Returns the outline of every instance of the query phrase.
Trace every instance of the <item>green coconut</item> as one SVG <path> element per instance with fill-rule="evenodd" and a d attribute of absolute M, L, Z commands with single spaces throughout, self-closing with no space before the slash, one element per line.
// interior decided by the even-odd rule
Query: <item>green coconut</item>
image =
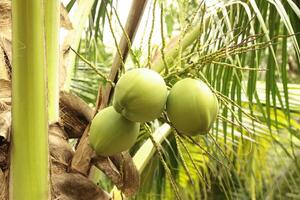
<path fill-rule="evenodd" d="M 156 72 L 152 70 L 145 68 L 139 68 L 128 71 L 124 74 L 119 80 L 116 85 L 115 90 L 113 105 L 117 112 L 121 113 L 125 117 L 130 120 L 136 122 L 142 122 L 151 121 L 155 119 L 160 116 L 165 106 L 167 98 L 167 88 L 163 78 Z"/>
<path fill-rule="evenodd" d="M 192 78 L 187 78 L 179 81 L 171 88 L 167 101 L 166 108 L 168 117 L 171 122 L 176 129 L 181 133 L 189 136 L 193 136 L 201 134 L 205 134 L 209 132 L 217 116 L 218 110 L 218 102 L 216 97 L 205 83 L 200 80 L 190 79 Z"/>
<path fill-rule="evenodd" d="M 132 147 L 136 140 L 139 133 L 140 123 L 132 122 L 125 118 L 117 112 L 116 113 L 115 109 L 111 106 L 102 110 L 96 115 L 92 121 L 89 134 L 89 142 L 90 146 L 94 149 L 97 155 L 108 156 L 116 154 L 127 150 Z"/>

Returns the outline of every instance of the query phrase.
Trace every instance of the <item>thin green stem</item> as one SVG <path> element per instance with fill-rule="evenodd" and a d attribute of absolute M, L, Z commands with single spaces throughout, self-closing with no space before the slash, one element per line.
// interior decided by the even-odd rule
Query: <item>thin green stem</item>
<path fill-rule="evenodd" d="M 213 64 L 215 64 L 227 67 L 231 67 L 235 69 L 249 71 L 265 71 L 268 69 L 256 68 L 240 67 L 236 65 L 228 63 L 221 62 L 215 61 L 210 62 Z"/>
<path fill-rule="evenodd" d="M 150 139 L 151 139 L 152 142 L 158 153 L 161 163 L 162 163 L 167 175 L 170 180 L 170 182 L 175 193 L 176 198 L 180 200 L 182 199 L 178 188 L 176 183 L 172 176 L 172 174 L 167 164 L 164 159 L 160 144 L 156 142 L 151 133 L 151 131 L 150 127 L 146 124 L 145 125 L 146 129 Z"/>
<path fill-rule="evenodd" d="M 181 150 L 181 146 L 182 144 L 177 133 L 175 133 L 175 139 L 178 151 L 179 156 L 182 162 L 183 167 L 189 179 L 191 184 L 194 184 L 194 182 L 192 178 L 191 173 L 190 173 L 186 162 L 184 158 Z M 176 132 L 175 130 L 174 132 Z"/>
<path fill-rule="evenodd" d="M 120 58 L 121 64 L 121 71 L 123 71 L 124 73 L 125 69 L 125 65 L 123 60 L 124 60 L 119 46 L 114 32 L 113 29 L 110 15 L 112 15 L 112 13 L 111 11 L 109 15 L 106 7 L 106 12 L 109 24 L 109 27 L 114 40 L 115 45 L 117 49 L 118 54 Z"/>
<path fill-rule="evenodd" d="M 162 59 L 164 64 L 165 74 L 168 74 L 168 67 L 165 57 L 165 52 L 164 52 L 166 44 L 165 45 L 164 30 L 164 24 L 163 20 L 164 12 L 163 12 L 164 10 L 163 3 L 161 3 L 161 13 L 160 18 L 161 32 L 161 36 L 162 44 L 161 53 Z"/>
<path fill-rule="evenodd" d="M 84 62 L 96 72 L 99 76 L 105 80 L 105 82 L 108 82 L 113 88 L 115 85 L 115 83 L 111 80 L 106 77 L 103 73 L 96 68 L 96 66 L 95 66 L 86 59 L 71 47 L 69 48 Z"/>
<path fill-rule="evenodd" d="M 178 39 L 176 43 L 172 49 L 166 53 L 166 54 L 165 58 L 168 65 L 174 62 L 172 61 L 177 57 L 180 52 L 184 50 L 194 42 L 197 40 L 200 34 L 210 22 L 210 18 L 207 18 L 204 22 L 203 24 L 197 24 L 191 31 L 187 32 L 185 36 L 181 39 Z M 158 72 L 161 72 L 164 68 L 164 62 L 162 58 L 160 58 L 153 63 L 152 69 Z M 201 27 L 204 26 L 204 29 Z"/>
<path fill-rule="evenodd" d="M 181 144 L 184 148 L 189 158 L 192 163 L 192 164 L 198 175 L 200 179 L 202 179 L 206 185 L 206 186 L 210 187 L 209 186 L 205 179 L 200 171 L 193 158 L 184 142 L 178 133 L 176 129 L 175 130 L 174 132 Z"/>
<path fill-rule="evenodd" d="M 152 18 L 151 29 L 148 40 L 148 58 L 147 67 L 151 68 L 151 42 L 154 29 L 155 20 L 155 16 L 156 4 L 157 0 L 154 0 L 152 11 Z"/>
<path fill-rule="evenodd" d="M 216 161 L 222 166 L 223 166 L 229 170 L 231 170 L 219 160 L 216 158 L 209 152 L 204 148 L 196 141 L 191 137 L 190 136 L 188 137 L 192 144 L 194 144 L 200 148 L 202 150 L 211 158 Z"/>
<path fill-rule="evenodd" d="M 114 12 L 115 14 L 120 27 L 121 27 L 122 30 L 128 44 L 128 48 L 130 53 L 133 57 L 134 59 L 134 61 L 137 65 L 139 69 L 141 66 L 139 61 L 137 57 L 133 51 L 132 49 L 132 45 L 130 41 L 130 39 L 121 22 L 117 12 L 115 8 L 113 7 Z"/>

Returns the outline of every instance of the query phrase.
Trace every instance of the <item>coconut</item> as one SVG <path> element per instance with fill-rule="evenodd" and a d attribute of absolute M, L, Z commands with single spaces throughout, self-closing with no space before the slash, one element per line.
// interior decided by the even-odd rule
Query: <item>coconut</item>
<path fill-rule="evenodd" d="M 114 155 L 123 151 L 127 150 L 133 146 L 136 140 L 139 133 L 140 125 L 139 123 L 133 122 L 125 118 L 117 112 L 116 113 L 115 109 L 111 106 L 102 110 L 96 115 L 92 121 L 89 133 L 89 142 L 90 146 L 94 149 L 97 155 L 106 156 Z"/>
<path fill-rule="evenodd" d="M 181 133 L 186 135 L 191 136 L 208 133 L 212 126 L 217 116 L 218 110 L 218 102 L 216 97 L 214 94 L 206 84 L 200 80 L 196 80 L 191 78 L 187 78 L 179 81 L 172 87 L 168 96 L 166 107 L 168 117 L 171 122 L 176 129 Z"/>
<path fill-rule="evenodd" d="M 163 78 L 160 75 L 160 74 L 152 70 L 145 68 L 139 68 L 128 71 L 124 74 L 119 80 L 116 85 L 115 90 L 113 105 L 117 112 L 118 112 L 128 119 L 135 122 L 142 122 L 151 121 L 155 119 L 160 116 L 165 106 L 167 98 L 167 88 Z"/>

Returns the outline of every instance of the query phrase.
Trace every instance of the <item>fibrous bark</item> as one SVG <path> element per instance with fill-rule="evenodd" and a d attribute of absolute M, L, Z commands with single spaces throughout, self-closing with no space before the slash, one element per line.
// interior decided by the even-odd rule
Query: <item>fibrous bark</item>
<path fill-rule="evenodd" d="M 131 197 L 135 195 L 138 191 L 140 184 L 140 180 L 139 173 L 129 153 L 127 152 L 123 152 L 120 154 L 108 157 L 104 157 L 98 156 L 92 159 L 92 163 L 98 168 L 102 170 L 112 181 L 116 186 L 118 189 L 124 193 L 126 197 Z"/>

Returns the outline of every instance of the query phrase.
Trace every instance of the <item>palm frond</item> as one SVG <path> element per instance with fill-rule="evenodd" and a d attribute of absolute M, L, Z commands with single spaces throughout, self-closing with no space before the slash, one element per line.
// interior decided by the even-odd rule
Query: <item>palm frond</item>
<path fill-rule="evenodd" d="M 160 33 L 162 47 L 154 52 L 152 46 L 148 46 L 149 53 L 141 50 L 132 45 L 132 52 L 140 52 L 140 56 L 133 55 L 129 63 L 141 63 L 141 66 L 151 65 L 156 69 L 161 69 L 168 86 L 185 77 L 193 77 L 205 81 L 218 97 L 220 105 L 219 115 L 213 129 L 208 136 L 191 139 L 184 137 L 177 138 L 170 126 L 164 124 L 152 134 L 154 141 L 162 144 L 163 155 L 155 154 L 156 148 L 147 137 L 145 130 L 141 130 L 141 136 L 132 152 L 145 184 L 136 199 L 175 199 L 174 186 L 168 177 L 168 171 L 160 160 L 165 160 L 177 185 L 182 199 L 257 199 L 290 197 L 295 198 L 299 196 L 299 153 L 300 85 L 291 83 L 290 73 L 300 76 L 289 69 L 290 58 L 299 67 L 299 15 L 299 9 L 293 1 L 266 0 L 250 0 L 245 2 L 236 0 L 221 1 L 216 0 L 214 5 L 206 1 L 187 4 L 181 1 L 169 5 L 167 1 L 162 1 L 155 6 L 166 18 L 175 7 L 179 10 L 171 20 L 167 18 L 161 19 L 157 16 L 164 32 Z M 85 39 L 81 41 L 80 52 L 86 59 L 93 61 L 98 70 L 106 74 L 112 55 L 106 51 L 100 38 L 94 40 L 88 36 L 98 28 L 88 30 Z M 78 59 L 72 88 L 90 103 L 95 102 L 97 83 L 102 80 Z M 158 23 L 152 18 L 145 26 L 153 27 L 140 41 L 148 41 L 148 45 L 152 45 L 151 32 L 154 33 L 153 23 Z M 202 29 L 197 34 L 192 40 L 184 40 L 195 26 Z M 163 116 L 152 124 L 155 130 L 158 125 L 168 121 Z M 149 11 L 149 16 L 155 12 L 153 5 Z M 167 37 L 179 33 L 175 39 Z M 164 127 L 164 134 L 156 134 Z M 157 58 L 161 58 L 160 62 L 151 62 Z"/>

